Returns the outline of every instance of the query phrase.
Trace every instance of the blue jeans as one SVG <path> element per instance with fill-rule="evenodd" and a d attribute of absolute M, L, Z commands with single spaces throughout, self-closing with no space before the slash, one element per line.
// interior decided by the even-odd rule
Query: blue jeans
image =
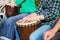
<path fill-rule="evenodd" d="M 3 18 L 3 21 L 0 26 L 1 26 L 0 37 L 1 38 L 5 39 L 4 38 L 8 39 L 13 40 L 14 36 L 14 32 L 16 35 L 16 40 L 20 40 L 16 26 L 15 22 L 16 24 L 16 20 L 17 21 L 30 14 L 24 13 L 22 14 L 8 18 L 6 17 Z"/>
<path fill-rule="evenodd" d="M 3 22 L 1 24 L 1 33 L 0 31 L 1 35 L 0 36 L 6 37 L 7 38 L 11 40 L 13 40 L 14 36 L 14 32 L 16 35 L 16 40 L 20 40 L 16 26 L 15 22 L 19 20 L 28 15 L 30 14 L 24 14 L 26 13 L 18 15 L 17 16 L 11 17 L 7 19 L 8 18 L 4 17 Z M 43 33 L 48 30 L 52 28 L 50 25 L 42 25 L 42 26 L 33 32 L 31 34 L 29 38 L 29 40 L 43 40 Z"/>
<path fill-rule="evenodd" d="M 28 38 L 31 40 L 43 40 L 43 33 L 46 31 L 51 29 L 52 27 L 49 25 L 42 25 L 42 26 L 38 28 L 38 29 L 31 33 L 30 37 Z"/>

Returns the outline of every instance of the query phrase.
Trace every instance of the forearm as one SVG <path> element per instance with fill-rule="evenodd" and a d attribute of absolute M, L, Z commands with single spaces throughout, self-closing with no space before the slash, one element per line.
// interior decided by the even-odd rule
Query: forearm
<path fill-rule="evenodd" d="M 38 16 L 38 19 L 43 20 L 45 19 L 44 15 L 37 15 L 37 13 L 31 13 Z"/>
<path fill-rule="evenodd" d="M 36 14 L 40 15 L 41 17 L 40 18 L 46 21 L 50 21 L 51 19 L 58 19 L 59 18 L 59 2 L 56 3 L 54 2 L 53 4 L 50 4 L 46 6 L 46 4 L 43 3 L 43 5 L 41 4 L 41 6 L 39 6 L 39 9 L 36 11 Z M 50 5 L 53 5 L 53 6 L 50 7 Z M 43 16 L 41 16 L 42 14 Z M 52 0 L 51 3 L 52 3 Z M 55 4 L 53 5 L 53 4 Z M 49 1 L 50 2 L 50 1 Z M 48 4 L 48 3 L 47 3 Z M 55 6 L 54 6 L 55 5 Z"/>
<path fill-rule="evenodd" d="M 45 20 L 45 19 L 44 15 L 39 15 L 39 19 L 41 20 Z"/>
<path fill-rule="evenodd" d="M 59 19 L 56 24 L 52 29 L 53 31 L 54 29 L 55 34 L 60 28 L 60 19 Z"/>

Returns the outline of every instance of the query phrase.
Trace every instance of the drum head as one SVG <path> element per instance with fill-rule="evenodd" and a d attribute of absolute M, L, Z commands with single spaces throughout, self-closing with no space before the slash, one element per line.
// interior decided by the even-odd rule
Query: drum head
<path fill-rule="evenodd" d="M 24 27 L 33 26 L 39 24 L 41 22 L 36 21 L 25 23 L 21 23 L 18 21 L 15 23 L 19 26 L 17 27 Z"/>

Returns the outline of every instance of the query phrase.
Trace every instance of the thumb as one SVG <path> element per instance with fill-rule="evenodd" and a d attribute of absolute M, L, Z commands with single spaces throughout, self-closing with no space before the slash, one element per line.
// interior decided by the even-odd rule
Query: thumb
<path fill-rule="evenodd" d="M 13 4 L 10 5 L 13 9 L 14 5 Z"/>
<path fill-rule="evenodd" d="M 47 39 L 48 40 L 50 40 L 52 38 L 51 34 Z"/>
<path fill-rule="evenodd" d="M 12 7 L 16 6 L 15 5 L 14 1 L 13 3 L 12 1 L 10 5 L 12 6 L 10 7 Z"/>
<path fill-rule="evenodd" d="M 47 40 L 48 36 L 47 32 L 43 35 L 43 39 L 46 40 Z"/>

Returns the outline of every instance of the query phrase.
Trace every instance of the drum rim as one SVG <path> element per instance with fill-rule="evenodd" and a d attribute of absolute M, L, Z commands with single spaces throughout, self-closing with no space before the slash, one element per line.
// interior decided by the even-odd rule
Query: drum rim
<path fill-rule="evenodd" d="M 22 24 L 22 25 L 18 23 L 18 22 L 17 20 L 16 25 L 19 27 L 28 27 L 37 25 L 41 22 L 39 21 L 37 21 L 30 24 L 25 24 L 27 25 Z"/>

